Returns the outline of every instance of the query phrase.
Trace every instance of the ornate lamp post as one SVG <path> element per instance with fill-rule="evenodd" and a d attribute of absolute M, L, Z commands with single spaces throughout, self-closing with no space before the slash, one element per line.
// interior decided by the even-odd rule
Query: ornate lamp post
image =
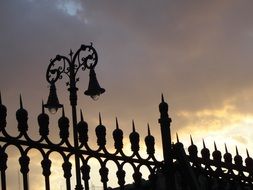
<path fill-rule="evenodd" d="M 74 148 L 78 148 L 78 143 L 77 120 L 76 106 L 77 104 L 77 95 L 78 87 L 77 89 L 76 84 L 80 78 L 77 78 L 77 74 L 79 70 L 86 70 L 86 69 L 90 70 L 90 75 L 88 90 L 85 91 L 84 94 L 89 96 L 95 100 L 99 97 L 99 95 L 105 92 L 105 89 L 101 88 L 97 80 L 96 75 L 94 70 L 98 60 L 97 52 L 92 45 L 83 45 L 74 53 L 70 49 L 69 57 L 58 55 L 53 59 L 51 59 L 46 74 L 46 78 L 50 85 L 50 91 L 47 103 L 43 106 L 48 108 L 51 113 L 56 113 L 59 108 L 63 107 L 63 105 L 59 103 L 58 97 L 57 96 L 55 83 L 60 79 L 62 79 L 63 75 L 67 75 L 68 79 L 67 86 L 69 86 L 68 90 L 70 95 L 69 98 L 72 109 L 73 136 L 74 144 Z M 83 190 L 83 187 L 81 181 L 80 169 L 80 165 L 79 158 L 77 154 L 75 154 L 75 160 L 76 182 L 76 190 Z"/>

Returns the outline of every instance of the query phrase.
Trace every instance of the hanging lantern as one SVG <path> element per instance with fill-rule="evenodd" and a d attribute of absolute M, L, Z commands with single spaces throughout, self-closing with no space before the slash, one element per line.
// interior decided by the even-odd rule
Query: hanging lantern
<path fill-rule="evenodd" d="M 48 108 L 49 112 L 53 114 L 55 114 L 56 113 L 58 109 L 62 107 L 62 104 L 59 103 L 58 97 L 56 92 L 56 88 L 54 83 L 53 82 L 50 86 L 50 92 L 48 98 L 47 104 L 44 105 L 45 108 Z"/>
<path fill-rule="evenodd" d="M 100 94 L 104 93 L 105 91 L 105 89 L 100 87 L 100 86 L 97 80 L 95 70 L 94 72 L 94 68 L 91 68 L 90 71 L 89 77 L 90 75 L 90 77 L 88 89 L 84 92 L 85 95 L 90 96 L 93 100 L 97 100 L 99 98 Z"/>

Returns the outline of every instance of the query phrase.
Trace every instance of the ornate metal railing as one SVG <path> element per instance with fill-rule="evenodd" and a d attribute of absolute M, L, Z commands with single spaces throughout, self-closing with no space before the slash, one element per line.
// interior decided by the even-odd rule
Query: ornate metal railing
<path fill-rule="evenodd" d="M 92 44 L 89 45 L 82 45 L 75 53 L 70 49 L 69 57 L 61 55 L 57 55 L 54 59 L 51 59 L 46 74 L 46 78 L 50 86 L 50 91 L 47 103 L 42 105 L 42 112 L 38 117 L 40 139 L 36 141 L 30 138 L 28 134 L 28 113 L 23 107 L 22 100 L 20 96 L 20 108 L 16 113 L 16 118 L 18 122 L 18 128 L 19 134 L 15 137 L 7 133 L 6 128 L 6 121 L 7 111 L 6 107 L 0 102 L 0 162 L 1 182 L 2 190 L 6 190 L 6 173 L 8 156 L 5 149 L 12 144 L 19 149 L 21 155 L 19 159 L 20 169 L 23 176 L 23 181 L 24 189 L 28 190 L 29 185 L 28 181 L 29 163 L 30 159 L 27 154 L 31 149 L 35 149 L 39 151 L 43 158 L 41 164 L 45 181 L 45 186 L 46 190 L 50 189 L 49 177 L 51 173 L 50 169 L 52 161 L 49 158 L 50 154 L 57 151 L 62 157 L 64 161 L 62 165 L 67 189 L 71 190 L 71 170 L 72 164 L 69 157 L 74 156 L 75 182 L 75 190 L 83 190 L 83 183 L 86 190 L 89 189 L 89 178 L 90 167 L 87 162 L 91 158 L 96 158 L 99 162 L 101 167 L 99 170 L 104 189 L 107 189 L 108 175 L 108 169 L 106 165 L 108 161 L 112 161 L 116 164 L 118 169 L 116 173 L 118 179 L 118 183 L 121 189 L 124 189 L 125 181 L 125 172 L 122 167 L 127 163 L 131 165 L 134 171 L 133 178 L 137 187 L 140 183 L 141 179 L 140 166 L 145 165 L 149 169 L 151 180 L 157 169 L 161 167 L 162 163 L 157 160 L 154 155 L 155 150 L 154 146 L 155 140 L 148 127 L 148 135 L 145 139 L 148 157 L 143 159 L 139 153 L 139 135 L 136 131 L 133 122 L 133 130 L 129 137 L 131 145 L 132 155 L 128 157 L 123 151 L 123 132 L 119 127 L 117 120 L 116 123 L 116 128 L 113 133 L 115 152 L 111 154 L 106 146 L 106 127 L 102 125 L 101 116 L 99 120 L 99 124 L 96 128 L 97 143 L 99 148 L 96 150 L 91 149 L 88 143 L 88 125 L 83 119 L 82 113 L 80 122 L 77 122 L 77 113 L 76 109 L 77 103 L 77 93 L 78 89 L 76 85 L 79 80 L 77 76 L 78 71 L 87 69 L 90 70 L 90 77 L 88 89 L 83 93 L 95 99 L 100 95 L 105 92 L 105 89 L 101 88 L 97 80 L 95 70 L 98 60 L 98 54 Z M 164 150 L 166 150 L 164 164 L 168 166 L 173 162 L 168 161 L 172 159 L 171 155 L 170 136 L 170 119 L 167 114 L 168 106 L 163 100 L 160 107 L 161 114 L 160 123 L 162 131 Z M 67 82 L 72 118 L 72 124 L 71 126 L 68 119 L 65 115 L 63 105 L 59 103 L 58 97 L 56 91 L 56 82 L 63 78 L 64 74 L 67 78 Z M 44 108 L 48 108 L 51 113 L 55 113 L 60 108 L 62 108 L 62 116 L 58 121 L 61 141 L 57 144 L 53 143 L 49 138 L 49 117 L 45 112 Z M 73 130 L 73 145 L 70 143 L 69 130 L 70 125 Z M 170 171 L 164 173 L 169 177 Z"/>
<path fill-rule="evenodd" d="M 243 164 L 242 156 L 240 156 L 236 146 L 236 154 L 233 159 L 233 157 L 228 151 L 226 144 L 225 145 L 225 153 L 222 160 L 222 153 L 218 150 L 215 141 L 214 144 L 214 150 L 212 153 L 212 157 L 211 159 L 210 151 L 206 146 L 203 139 L 203 147 L 200 152 L 202 156 L 198 156 L 198 150 L 197 146 L 193 142 L 192 136 L 191 138 L 190 136 L 191 144 L 188 148 L 188 155 L 186 155 L 184 149 L 183 144 L 179 142 L 178 135 L 177 138 L 177 142 L 174 146 L 174 153 L 175 159 L 182 163 L 180 165 L 188 165 L 194 173 L 194 176 L 198 182 L 199 189 L 213 189 L 215 185 L 217 189 L 253 189 L 253 159 L 249 155 L 248 151 L 246 148 L 247 158 L 244 160 L 245 164 Z M 193 181 L 191 178 L 185 178 L 187 183 L 187 179 L 191 179 Z M 176 169 L 180 170 L 181 166 Z M 188 184 L 192 183 L 188 181 Z M 186 160 L 187 164 L 185 162 Z"/>
<path fill-rule="evenodd" d="M 59 153 L 64 161 L 62 164 L 63 173 L 66 180 L 66 186 L 68 190 L 73 189 L 70 182 L 72 164 L 69 160 L 72 155 L 77 155 L 81 162 L 81 167 L 82 179 L 86 189 L 89 189 L 90 169 L 88 162 L 92 157 L 99 161 L 100 165 L 99 171 L 103 188 L 107 190 L 108 176 L 109 169 L 107 167 L 107 162 L 111 161 L 115 163 L 117 167 L 116 174 L 118 178 L 118 183 L 121 188 L 124 189 L 126 172 L 122 169 L 126 163 L 131 165 L 133 169 L 133 179 L 136 185 L 140 184 L 142 177 L 140 170 L 140 166 L 146 166 L 150 173 L 150 180 L 155 174 L 156 170 L 162 167 L 162 163 L 155 158 L 155 140 L 148 127 L 148 134 L 145 139 L 147 158 L 142 158 L 139 153 L 140 146 L 139 143 L 139 134 L 136 132 L 134 123 L 133 121 L 132 131 L 129 137 L 131 145 L 132 155 L 126 155 L 123 150 L 123 132 L 120 128 L 116 118 L 116 127 L 113 132 L 114 146 L 115 150 L 112 154 L 106 147 L 106 128 L 102 123 L 101 117 L 99 117 L 99 124 L 95 129 L 97 140 L 98 149 L 94 150 L 89 146 L 88 139 L 88 124 L 83 120 L 82 112 L 80 115 L 81 120 L 77 123 L 78 138 L 80 143 L 78 147 L 73 147 L 70 142 L 69 135 L 69 120 L 65 115 L 64 108 L 61 116 L 58 121 L 60 141 L 59 143 L 53 143 L 49 138 L 49 117 L 45 112 L 43 106 L 42 113 L 38 116 L 38 120 L 40 139 L 36 141 L 30 138 L 28 132 L 28 126 L 27 122 L 28 116 L 28 112 L 23 108 L 22 99 L 20 99 L 20 108 L 16 113 L 16 118 L 18 122 L 18 128 L 19 134 L 15 137 L 10 135 L 6 130 L 6 108 L 0 101 L 0 144 L 0 160 L 1 186 L 2 190 L 6 190 L 6 173 L 8 156 L 6 150 L 9 146 L 13 145 L 18 148 L 20 155 L 19 161 L 20 167 L 20 171 L 23 177 L 23 185 L 25 190 L 29 190 L 29 183 L 28 179 L 29 171 L 29 165 L 30 159 L 28 154 L 31 149 L 35 149 L 39 151 L 43 159 L 41 162 L 42 174 L 45 179 L 45 189 L 50 190 L 50 185 L 49 180 L 51 173 L 50 169 L 51 165 L 50 155 L 55 152 Z"/>

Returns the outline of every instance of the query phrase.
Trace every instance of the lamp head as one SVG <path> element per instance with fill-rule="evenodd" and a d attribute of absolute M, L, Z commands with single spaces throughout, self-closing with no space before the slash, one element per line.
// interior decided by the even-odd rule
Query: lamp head
<path fill-rule="evenodd" d="M 53 114 L 55 114 L 59 108 L 63 107 L 63 105 L 59 103 L 58 97 L 56 92 L 56 88 L 54 83 L 53 82 L 50 86 L 50 92 L 49 94 L 47 103 L 43 106 L 46 108 L 48 108 L 49 112 Z"/>
<path fill-rule="evenodd" d="M 90 96 L 93 100 L 97 100 L 99 97 L 101 93 L 102 95 L 105 91 L 105 89 L 100 87 L 100 86 L 97 80 L 96 74 L 93 67 L 92 69 L 91 67 L 90 72 L 89 77 L 90 75 L 90 77 L 88 89 L 84 92 L 85 95 Z"/>

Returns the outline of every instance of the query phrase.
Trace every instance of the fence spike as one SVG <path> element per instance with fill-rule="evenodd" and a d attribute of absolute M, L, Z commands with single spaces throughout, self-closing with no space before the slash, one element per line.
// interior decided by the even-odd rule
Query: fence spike
<path fill-rule="evenodd" d="M 207 148 L 206 147 L 204 139 L 202 139 L 203 144 L 203 148 Z"/>
<path fill-rule="evenodd" d="M 179 139 L 178 134 L 177 132 L 176 135 L 177 143 L 179 143 Z"/>
<path fill-rule="evenodd" d="M 191 145 L 194 145 L 193 140 L 191 135 L 190 134 Z"/>
<path fill-rule="evenodd" d="M 225 142 L 225 152 L 228 153 L 227 146 Z"/>
<path fill-rule="evenodd" d="M 132 129 L 134 133 L 135 131 L 135 124 L 133 119 L 132 121 Z"/>
<path fill-rule="evenodd" d="M 236 155 L 239 155 L 238 149 L 236 145 Z"/>
<path fill-rule="evenodd" d="M 116 119 L 116 129 L 119 129 L 119 126 L 117 116 Z"/>
<path fill-rule="evenodd" d="M 147 124 L 148 130 L 148 136 L 150 136 L 151 135 L 149 123 Z"/>
<path fill-rule="evenodd" d="M 99 125 L 102 125 L 101 113 L 99 111 Z"/>
<path fill-rule="evenodd" d="M 214 146 L 216 152 L 217 150 L 216 142 L 214 140 Z"/>
<path fill-rule="evenodd" d="M 83 116 L 82 109 L 80 109 L 80 115 L 81 121 L 84 121 Z"/>
<path fill-rule="evenodd" d="M 247 147 L 246 149 L 247 157 L 249 158 L 250 157 L 249 154 Z"/>
<path fill-rule="evenodd" d="M 20 93 L 20 108 L 23 108 L 22 95 Z"/>
<path fill-rule="evenodd" d="M 164 97 L 162 92 L 161 97 L 161 101 L 164 102 Z"/>

